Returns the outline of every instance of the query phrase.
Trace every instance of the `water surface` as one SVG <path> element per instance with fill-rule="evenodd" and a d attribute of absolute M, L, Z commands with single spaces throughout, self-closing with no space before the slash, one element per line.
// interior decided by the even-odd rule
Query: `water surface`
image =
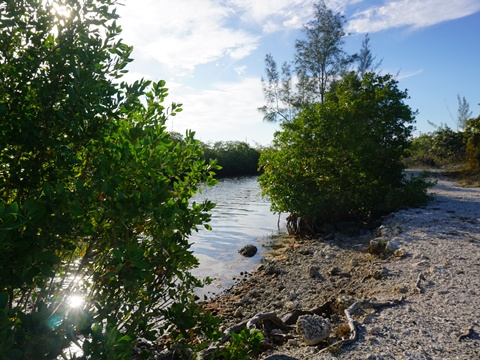
<path fill-rule="evenodd" d="M 190 240 L 193 244 L 192 248 L 196 257 L 200 259 L 200 267 L 193 272 L 199 278 L 209 277 L 214 279 L 212 285 L 198 291 L 198 295 L 217 293 L 223 289 L 234 284 L 233 278 L 238 278 L 241 272 L 250 271 L 260 263 L 264 244 L 271 238 L 285 232 L 283 227 L 284 219 L 280 221 L 281 229 L 277 227 L 279 217 L 270 211 L 270 202 L 263 198 L 257 181 L 258 177 L 254 177 L 242 177 L 222 179 L 214 187 L 203 189 L 203 193 L 195 196 L 194 201 L 200 201 L 207 198 L 217 204 L 212 212 L 211 231 L 204 229 L 191 235 Z M 248 244 L 253 244 L 260 250 L 253 258 L 246 258 L 239 254 L 238 250 Z"/>

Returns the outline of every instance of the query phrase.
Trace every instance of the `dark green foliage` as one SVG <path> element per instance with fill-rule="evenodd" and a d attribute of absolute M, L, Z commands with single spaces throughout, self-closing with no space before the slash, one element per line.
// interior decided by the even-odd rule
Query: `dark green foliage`
<path fill-rule="evenodd" d="M 466 162 L 468 170 L 476 170 L 480 169 L 480 115 L 479 117 L 467 120 L 466 123 L 465 133 L 466 153 Z"/>
<path fill-rule="evenodd" d="M 435 166 L 437 162 L 433 153 L 432 152 L 433 135 L 429 133 L 427 133 L 413 138 L 410 145 L 409 150 L 404 160 L 404 164 L 408 167 L 430 167 Z"/>
<path fill-rule="evenodd" d="M 261 342 L 264 338 L 262 333 L 258 331 L 254 330 L 249 330 L 248 328 L 244 328 L 240 333 L 231 332 L 231 338 L 230 343 L 226 346 L 224 351 L 220 355 L 220 359 L 225 360 L 247 360 L 251 359 L 260 352 Z"/>
<path fill-rule="evenodd" d="M 412 139 L 412 143 L 410 149 L 410 153 L 404 162 L 410 166 L 426 166 L 449 165 L 462 164 L 465 158 L 465 152 L 464 133 L 459 131 L 454 131 L 447 126 L 442 126 L 432 133 L 421 135 Z"/>
<path fill-rule="evenodd" d="M 226 177 L 252 175 L 258 174 L 258 161 L 260 157 L 260 152 L 256 149 L 252 148 L 248 143 L 237 141 L 221 141 L 211 144 L 205 144 L 204 149 L 206 160 L 216 160 L 221 169 L 216 171 L 217 177 Z"/>
<path fill-rule="evenodd" d="M 415 114 L 403 101 L 408 98 L 406 91 L 400 91 L 391 75 L 381 76 L 368 72 L 362 79 L 352 73 L 345 77 L 332 92 L 327 95 L 324 103 L 316 103 L 304 108 L 292 122 L 283 122 L 281 131 L 275 133 L 274 148 L 263 152 L 260 161 L 264 171 L 259 180 L 263 191 L 272 201 L 272 209 L 276 212 L 290 213 L 292 221 L 302 220 L 304 226 L 301 232 L 315 232 L 315 226 L 325 222 L 333 222 L 341 220 L 368 220 L 385 213 L 407 206 L 417 205 L 427 200 L 426 193 L 427 184 L 422 181 L 406 179 L 401 160 L 408 146 Z"/>
<path fill-rule="evenodd" d="M 131 85 L 119 82 L 130 59 L 131 48 L 117 39 L 120 30 L 115 21 L 114 0 L 68 0 L 62 2 L 71 15 L 62 17 L 42 0 L 8 1 L 1 6 L 0 67 L 0 289 L 0 358 L 19 359 L 56 359 L 73 341 L 83 347 L 85 358 L 106 359 L 129 358 L 137 337 L 153 338 L 171 325 L 185 335 L 206 317 L 196 308 L 192 291 L 202 283 L 189 273 L 199 263 L 190 250 L 189 235 L 208 222 L 213 204 L 208 201 L 197 204 L 190 201 L 201 183 L 214 184 L 213 173 L 216 165 L 205 162 L 203 150 L 191 131 L 179 142 L 165 130 L 165 120 L 181 111 L 180 104 L 163 105 L 168 92 L 163 81 L 153 83 L 141 80 Z M 85 296 L 83 307 L 69 308 L 68 298 L 74 294 Z M 185 314 L 173 309 L 188 309 L 191 322 L 185 323 Z"/>
<path fill-rule="evenodd" d="M 435 154 L 439 164 L 458 164 L 463 162 L 465 155 L 465 146 L 463 142 L 464 136 L 463 132 L 451 130 L 447 125 L 436 130 L 433 135 L 431 151 Z"/>

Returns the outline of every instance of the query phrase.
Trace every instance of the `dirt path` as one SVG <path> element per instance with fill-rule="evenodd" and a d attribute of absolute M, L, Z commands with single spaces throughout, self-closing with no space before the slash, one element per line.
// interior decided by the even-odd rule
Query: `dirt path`
<path fill-rule="evenodd" d="M 353 235 L 348 224 L 322 239 L 295 241 L 286 241 L 283 247 L 269 254 L 268 261 L 209 304 L 208 308 L 223 318 L 225 329 L 257 314 L 273 311 L 285 320 L 299 314 L 298 310 L 317 310 L 330 320 L 332 330 L 328 339 L 314 346 L 307 346 L 293 325 L 287 330 L 280 330 L 267 321 L 259 326 L 266 336 L 265 348 L 259 359 L 480 359 L 480 189 L 461 188 L 440 177 L 436 186 L 431 191 L 436 198 L 426 207 L 401 211 L 386 218 L 380 230 Z M 352 315 L 359 338 L 351 344 L 321 352 L 324 348 L 350 334 L 344 310 L 354 303 L 363 300 L 378 302 L 401 300 L 396 306 L 377 309 L 361 308 Z M 382 236 L 381 241 L 390 242 L 395 253 L 385 257 L 371 255 L 368 250 L 371 239 Z"/>

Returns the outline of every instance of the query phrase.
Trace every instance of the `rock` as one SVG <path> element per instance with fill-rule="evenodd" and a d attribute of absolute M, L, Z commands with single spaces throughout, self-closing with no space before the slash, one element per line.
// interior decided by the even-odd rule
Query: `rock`
<path fill-rule="evenodd" d="M 430 264 L 429 261 L 423 260 L 425 261 L 421 261 L 415 264 L 414 265 L 418 267 L 422 267 L 431 265 Z"/>
<path fill-rule="evenodd" d="M 379 237 L 387 237 L 391 236 L 392 232 L 390 231 L 392 230 L 387 227 L 388 226 L 382 225 L 381 226 L 377 228 L 376 232 L 376 236 Z"/>
<path fill-rule="evenodd" d="M 298 252 L 299 253 L 303 255 L 312 255 L 314 253 L 314 249 L 309 247 L 303 247 L 297 250 Z"/>
<path fill-rule="evenodd" d="M 289 339 L 287 342 L 289 346 L 294 347 L 298 347 L 299 344 L 298 344 L 297 340 L 293 339 Z"/>
<path fill-rule="evenodd" d="M 356 258 L 352 258 L 350 262 L 350 264 L 352 267 L 356 267 L 360 264 L 360 260 Z"/>
<path fill-rule="evenodd" d="M 241 248 L 239 251 L 240 254 L 246 257 L 252 257 L 256 254 L 258 250 L 256 246 L 250 244 Z"/>
<path fill-rule="evenodd" d="M 375 280 L 380 280 L 388 276 L 388 271 L 386 268 L 382 267 L 375 269 L 372 270 L 371 275 Z"/>
<path fill-rule="evenodd" d="M 342 272 L 340 268 L 338 267 L 333 267 L 329 269 L 328 272 L 330 275 L 335 276 L 340 275 Z"/>
<path fill-rule="evenodd" d="M 264 359 L 267 360 L 299 360 L 296 358 L 285 355 L 271 355 Z M 289 340 L 289 344 L 291 346 L 298 346 L 298 344 L 295 344 L 294 338 Z M 290 340 L 293 340 L 292 343 Z"/>
<path fill-rule="evenodd" d="M 265 275 L 278 275 L 283 273 L 283 271 L 275 266 L 270 264 L 266 265 L 264 272 L 265 270 Z"/>
<path fill-rule="evenodd" d="M 395 250 L 393 255 L 396 257 L 401 258 L 406 257 L 407 255 L 407 254 L 404 249 L 400 248 L 400 249 Z"/>
<path fill-rule="evenodd" d="M 389 239 L 384 237 L 379 237 L 371 240 L 370 243 L 369 250 L 370 254 L 376 254 L 376 255 L 384 253 L 386 246 L 389 241 Z"/>
<path fill-rule="evenodd" d="M 308 345 L 315 345 L 329 337 L 331 331 L 329 318 L 327 319 L 317 315 L 302 315 L 297 319 L 296 327 L 298 334 L 302 336 L 304 342 Z"/>
<path fill-rule="evenodd" d="M 284 335 L 284 332 L 280 329 L 272 329 L 270 333 L 270 335 Z"/>
<path fill-rule="evenodd" d="M 400 248 L 400 241 L 396 238 L 392 238 L 394 239 L 389 240 L 386 245 L 385 248 L 386 251 L 390 253 L 393 253 Z"/>
<path fill-rule="evenodd" d="M 318 279 L 322 279 L 323 278 L 319 271 L 317 267 L 313 266 L 310 266 L 308 270 L 308 278 Z"/>
<path fill-rule="evenodd" d="M 243 312 L 241 307 L 238 307 L 235 311 L 233 315 L 234 315 L 234 317 L 238 318 L 242 318 L 243 316 Z"/>
<path fill-rule="evenodd" d="M 301 302 L 297 301 L 289 301 L 285 302 L 285 307 L 288 311 L 300 310 L 302 305 Z"/>

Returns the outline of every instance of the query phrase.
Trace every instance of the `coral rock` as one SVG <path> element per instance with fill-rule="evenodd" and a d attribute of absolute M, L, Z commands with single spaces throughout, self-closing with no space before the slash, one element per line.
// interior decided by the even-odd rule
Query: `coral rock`
<path fill-rule="evenodd" d="M 317 315 L 303 315 L 298 318 L 296 325 L 297 332 L 301 335 L 304 341 L 308 345 L 315 345 L 329 337 L 331 331 L 329 318 L 327 319 Z"/>

